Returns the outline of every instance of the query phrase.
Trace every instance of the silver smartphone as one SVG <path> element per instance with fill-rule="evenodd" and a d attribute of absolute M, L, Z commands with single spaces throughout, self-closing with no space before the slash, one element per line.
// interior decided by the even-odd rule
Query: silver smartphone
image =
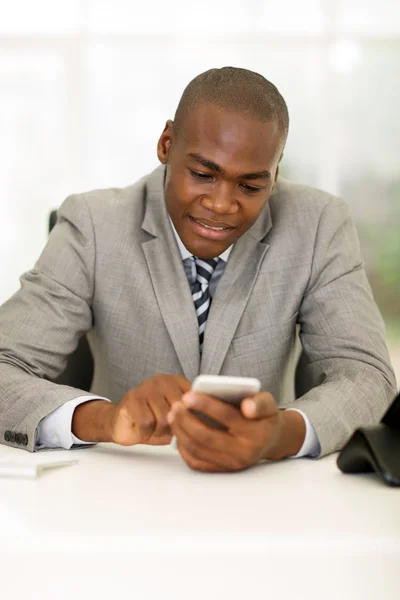
<path fill-rule="evenodd" d="M 253 396 L 259 392 L 261 388 L 261 383 L 257 378 L 227 376 L 205 375 L 199 375 L 193 382 L 191 391 L 206 394 L 233 405 L 239 407 L 242 400 Z M 192 408 L 191 411 L 198 418 L 206 424 L 215 428 L 226 430 L 226 427 L 214 419 Z"/>

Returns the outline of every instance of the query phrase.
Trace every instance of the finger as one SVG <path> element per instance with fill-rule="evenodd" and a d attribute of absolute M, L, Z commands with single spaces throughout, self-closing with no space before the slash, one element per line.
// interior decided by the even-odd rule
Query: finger
<path fill-rule="evenodd" d="M 155 425 L 154 430 L 151 436 L 152 438 L 156 438 L 163 437 L 169 435 L 172 437 L 171 430 L 169 424 L 167 420 L 167 415 L 170 409 L 170 406 L 164 397 L 157 395 L 148 400 L 148 404 L 150 408 L 153 413 L 155 420 Z"/>
<path fill-rule="evenodd" d="M 161 437 L 157 437 L 153 436 L 143 443 L 147 445 L 159 446 L 168 445 L 171 443 L 172 437 L 172 432 L 170 435 L 166 435 Z"/>
<path fill-rule="evenodd" d="M 184 376 L 177 374 L 176 376 L 176 380 L 180 389 L 184 393 L 190 390 L 192 385 L 190 381 L 187 380 Z"/>
<path fill-rule="evenodd" d="M 146 443 L 153 432 L 155 427 L 155 418 L 153 413 L 150 409 L 144 396 L 140 396 L 128 395 L 119 407 L 118 418 L 115 424 L 114 437 L 120 445 L 132 445 L 140 443 Z"/>
<path fill-rule="evenodd" d="M 156 417 L 147 401 L 146 397 L 139 397 L 132 407 L 132 411 L 133 419 L 137 433 L 137 443 L 146 443 L 154 433 L 156 429 Z"/>
<path fill-rule="evenodd" d="M 236 471 L 243 468 L 243 463 L 236 456 L 217 448 L 223 446 L 221 443 L 217 444 L 212 441 L 213 437 L 218 438 L 219 436 L 229 438 L 229 441 L 232 445 L 232 438 L 227 433 L 212 429 L 201 423 L 182 406 L 174 410 L 175 414 L 172 424 L 172 429 L 177 439 L 178 449 L 183 448 L 185 452 L 194 459 L 212 464 L 226 471 Z M 191 435 L 193 429 L 196 433 L 196 438 Z M 199 434 L 199 430 L 203 432 L 203 435 Z M 206 442 L 212 443 L 206 446 Z"/>
<path fill-rule="evenodd" d="M 181 445 L 181 447 L 177 446 L 181 455 L 185 462 L 191 469 L 203 472 L 225 472 L 225 470 L 212 463 L 207 462 L 197 458 L 188 453 Z"/>
<path fill-rule="evenodd" d="M 198 443 L 208 448 L 225 453 L 233 453 L 238 450 L 236 440 L 230 433 L 225 430 L 217 429 L 200 420 L 196 415 L 192 414 L 191 409 L 187 409 L 182 403 L 180 406 L 176 405 L 173 408 L 173 422 L 175 422 L 185 431 L 186 435 Z"/>
<path fill-rule="evenodd" d="M 224 425 L 233 433 L 239 433 L 242 431 L 244 421 L 240 411 L 235 407 L 227 403 L 207 395 L 190 392 L 182 395 L 182 401 L 184 405 L 204 413 Z"/>
<path fill-rule="evenodd" d="M 278 411 L 278 408 L 274 398 L 269 392 L 261 392 L 250 398 L 244 399 L 241 403 L 240 409 L 243 416 L 248 419 L 270 418 L 276 415 Z"/>
<path fill-rule="evenodd" d="M 186 386 L 183 384 L 186 380 L 182 376 L 182 380 L 171 379 L 167 380 L 164 378 L 157 382 L 156 388 L 160 395 L 164 397 L 167 403 L 171 406 L 175 403 L 181 401 L 182 397 L 182 394 L 190 388 L 190 384 L 188 381 Z"/>

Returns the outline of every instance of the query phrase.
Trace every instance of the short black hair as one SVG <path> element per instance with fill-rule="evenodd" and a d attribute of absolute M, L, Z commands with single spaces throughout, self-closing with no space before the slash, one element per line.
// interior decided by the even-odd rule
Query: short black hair
<path fill-rule="evenodd" d="M 225 110 L 237 112 L 250 117 L 258 119 L 263 122 L 276 122 L 282 135 L 283 146 L 285 145 L 289 128 L 289 118 L 288 109 L 285 101 L 275 85 L 258 73 L 246 69 L 231 67 L 224 67 L 220 69 L 211 69 L 197 76 L 188 84 L 183 93 L 177 108 L 174 119 L 174 129 L 178 134 L 186 117 L 198 104 L 211 103 Z"/>

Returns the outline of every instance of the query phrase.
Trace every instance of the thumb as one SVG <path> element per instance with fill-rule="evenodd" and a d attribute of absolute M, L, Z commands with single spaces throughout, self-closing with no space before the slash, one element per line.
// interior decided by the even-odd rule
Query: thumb
<path fill-rule="evenodd" d="M 246 398 L 242 401 L 240 406 L 242 415 L 246 418 L 251 419 L 268 418 L 274 416 L 279 411 L 274 397 L 269 392 L 261 392 L 250 398 Z"/>

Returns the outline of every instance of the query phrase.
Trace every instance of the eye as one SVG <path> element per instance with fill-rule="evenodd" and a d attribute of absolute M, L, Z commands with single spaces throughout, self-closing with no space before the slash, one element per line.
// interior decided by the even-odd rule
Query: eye
<path fill-rule="evenodd" d="M 260 191 L 261 188 L 247 185 L 248 184 L 241 184 L 242 187 L 246 192 L 255 193 L 259 191 Z"/>
<path fill-rule="evenodd" d="M 189 169 L 190 172 L 192 176 L 196 179 L 204 181 L 210 181 L 212 180 L 212 176 L 208 174 L 198 172 L 191 169 Z"/>

